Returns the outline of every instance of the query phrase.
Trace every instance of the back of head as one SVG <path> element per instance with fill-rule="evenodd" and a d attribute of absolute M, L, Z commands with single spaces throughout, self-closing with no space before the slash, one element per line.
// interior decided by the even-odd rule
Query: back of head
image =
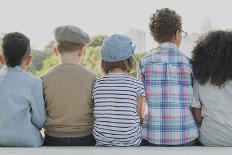
<path fill-rule="evenodd" d="M 20 66 L 24 58 L 29 55 L 31 50 L 30 49 L 30 42 L 29 38 L 24 35 L 24 34 L 16 32 L 12 32 L 14 33 L 8 33 L 3 37 L 2 44 L 2 50 L 6 65 L 9 67 L 11 67 Z"/>
<path fill-rule="evenodd" d="M 193 70 L 194 76 L 196 79 L 200 84 L 204 84 L 210 80 L 210 83 L 214 85 L 221 86 L 227 81 L 232 79 L 232 32 L 224 31 L 219 31 L 221 30 L 217 31 L 212 31 L 205 34 L 199 39 L 197 43 L 192 52 L 192 60 Z"/>
<path fill-rule="evenodd" d="M 156 12 L 150 17 L 150 21 L 149 25 L 151 34 L 155 41 L 156 41 L 159 43 L 167 42 L 171 41 L 172 37 L 176 34 L 177 31 L 182 29 L 182 20 L 180 15 L 175 12 L 175 11 L 168 8 L 161 8 L 163 9 L 156 10 Z"/>
<path fill-rule="evenodd" d="M 79 28 L 75 26 L 69 25 L 63 25 L 65 26 L 60 26 L 55 28 L 54 32 L 55 40 L 55 47 L 57 47 L 60 53 L 68 52 L 72 52 L 75 51 L 81 47 L 82 47 L 86 44 L 90 43 L 90 39 L 89 35 Z"/>

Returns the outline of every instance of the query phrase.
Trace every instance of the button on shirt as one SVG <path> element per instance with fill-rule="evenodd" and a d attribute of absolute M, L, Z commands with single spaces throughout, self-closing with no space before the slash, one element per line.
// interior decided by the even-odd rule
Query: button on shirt
<path fill-rule="evenodd" d="M 198 137 L 198 131 L 192 114 L 190 110 L 192 102 L 192 84 L 191 77 L 192 71 L 191 66 L 187 57 L 178 50 L 175 44 L 171 43 L 162 43 L 155 49 L 149 54 L 142 59 L 140 63 L 140 75 L 143 75 L 143 79 L 148 105 L 148 111 L 145 116 L 143 123 L 143 129 L 142 134 L 143 138 L 154 144 L 169 145 L 175 145 L 182 144 L 190 142 L 194 140 Z"/>
<path fill-rule="evenodd" d="M 29 146 L 34 147 L 42 145 L 43 141 L 42 137 L 40 133 L 40 129 L 43 128 L 46 117 L 45 116 L 45 110 L 43 98 L 42 87 L 42 81 L 29 73 L 25 72 L 18 66 L 13 68 L 4 66 L 0 71 L 0 146 Z"/>

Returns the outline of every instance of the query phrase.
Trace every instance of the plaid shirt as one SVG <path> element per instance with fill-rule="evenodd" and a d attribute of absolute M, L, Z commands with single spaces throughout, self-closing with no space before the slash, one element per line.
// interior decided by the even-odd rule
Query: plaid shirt
<path fill-rule="evenodd" d="M 191 78 L 192 72 L 191 66 L 188 58 L 178 50 L 175 44 L 171 43 L 161 43 L 154 51 L 143 58 L 140 62 L 139 71 L 145 86 L 146 94 L 148 105 L 148 110 L 145 116 L 143 123 L 143 130 L 142 132 L 143 138 L 154 144 L 169 145 L 175 145 L 182 144 L 190 142 L 194 140 L 198 137 L 198 130 L 195 124 L 193 116 L 190 109 L 192 102 L 192 82 Z"/>

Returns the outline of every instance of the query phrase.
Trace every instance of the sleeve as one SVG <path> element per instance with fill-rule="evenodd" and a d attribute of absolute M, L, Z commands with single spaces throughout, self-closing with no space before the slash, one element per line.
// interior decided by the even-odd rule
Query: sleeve
<path fill-rule="evenodd" d="M 191 107 L 197 108 L 201 108 L 201 103 L 199 97 L 199 87 L 197 81 L 193 81 L 193 99 Z"/>
<path fill-rule="evenodd" d="M 137 81 L 140 83 L 138 83 L 137 96 L 141 96 L 145 97 L 145 92 L 143 83 L 141 81 Z"/>
<path fill-rule="evenodd" d="M 44 101 L 43 94 L 42 81 L 38 79 L 35 83 L 34 86 L 33 91 L 32 89 L 31 102 L 32 119 L 33 124 L 38 128 L 40 129 L 44 127 L 44 125 L 46 118 L 46 114 Z"/>

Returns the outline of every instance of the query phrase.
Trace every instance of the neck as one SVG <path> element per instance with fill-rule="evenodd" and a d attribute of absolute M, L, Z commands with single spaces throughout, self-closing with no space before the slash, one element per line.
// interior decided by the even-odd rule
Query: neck
<path fill-rule="evenodd" d="M 78 55 L 78 52 L 72 52 L 68 53 L 65 53 L 60 55 L 59 58 L 59 63 L 62 64 L 67 64 L 65 63 L 74 64 L 80 64 L 81 62 L 81 56 Z"/>
<path fill-rule="evenodd" d="M 111 69 L 110 73 L 127 73 L 128 75 L 128 72 L 123 70 L 119 68 L 116 68 L 112 70 Z"/>
<path fill-rule="evenodd" d="M 24 62 L 19 66 L 22 70 L 27 71 L 28 70 L 28 66 L 26 62 Z"/>
<path fill-rule="evenodd" d="M 21 64 L 20 68 L 25 71 L 27 71 L 28 66 L 27 68 L 27 66 L 22 66 Z"/>

